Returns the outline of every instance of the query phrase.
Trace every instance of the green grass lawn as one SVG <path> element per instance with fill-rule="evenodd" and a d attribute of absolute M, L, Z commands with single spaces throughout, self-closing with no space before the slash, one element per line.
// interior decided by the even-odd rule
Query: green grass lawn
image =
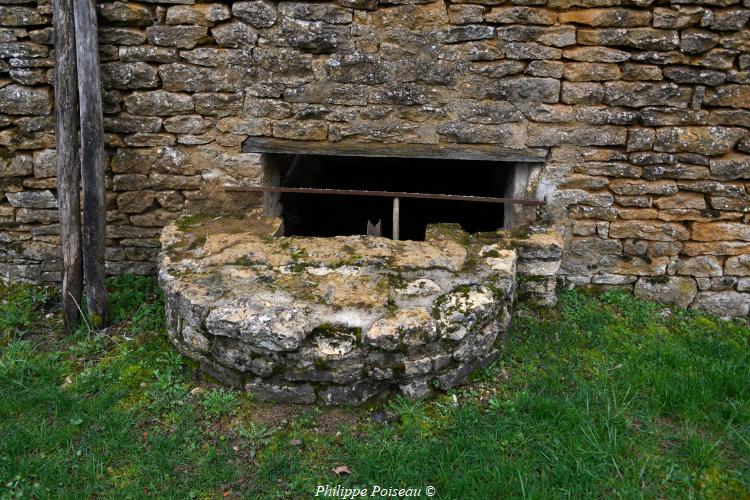
<path fill-rule="evenodd" d="M 159 292 L 150 278 L 123 277 L 110 282 L 112 326 L 98 335 L 82 327 L 72 335 L 63 335 L 56 291 L 23 285 L 0 286 L 0 498 L 158 497 L 163 498 L 304 498 L 314 496 L 318 485 L 353 487 L 398 487 L 435 488 L 437 498 L 663 497 L 750 498 L 750 329 L 747 325 L 645 302 L 615 291 L 593 296 L 577 292 L 563 292 L 558 307 L 544 312 L 519 303 L 505 353 L 499 362 L 477 374 L 470 385 L 427 401 L 413 402 L 399 398 L 359 409 L 265 404 L 253 401 L 252 396 L 225 390 L 200 375 L 195 366 L 182 358 L 167 344 Z M 337 476 L 331 469 L 346 465 L 352 474 Z"/>

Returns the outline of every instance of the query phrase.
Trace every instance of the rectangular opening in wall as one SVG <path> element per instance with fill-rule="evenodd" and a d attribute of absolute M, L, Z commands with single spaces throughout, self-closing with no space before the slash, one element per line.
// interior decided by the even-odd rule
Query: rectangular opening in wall
<path fill-rule="evenodd" d="M 445 159 L 310 155 L 269 155 L 266 162 L 264 185 L 268 186 L 290 188 L 315 188 L 440 194 L 494 197 L 511 197 L 517 188 L 514 178 L 520 166 L 533 165 L 520 163 Z M 382 197 L 288 193 L 266 193 L 266 214 L 284 218 L 284 236 L 332 236 L 368 234 L 368 222 L 372 225 L 380 224 L 380 235 L 391 237 L 393 229 L 393 198 Z M 507 228 L 510 209 L 501 204 L 475 202 L 401 198 L 400 203 L 400 240 L 424 240 L 426 225 L 433 223 L 458 223 L 466 232 L 474 233 Z"/>

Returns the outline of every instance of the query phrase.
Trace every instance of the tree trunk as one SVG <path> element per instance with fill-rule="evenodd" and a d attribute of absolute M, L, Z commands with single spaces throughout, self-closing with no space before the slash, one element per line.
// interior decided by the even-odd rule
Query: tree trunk
<path fill-rule="evenodd" d="M 72 330 L 78 322 L 82 291 L 83 272 L 82 266 L 80 201 L 80 169 L 78 158 L 77 124 L 78 119 L 77 79 L 75 37 L 73 13 L 73 0 L 53 0 L 55 61 L 54 87 L 55 91 L 55 121 L 57 185 L 57 193 L 60 216 L 60 231 L 63 261 L 62 278 L 62 305 L 65 324 L 68 330 Z"/>
<path fill-rule="evenodd" d="M 83 190 L 83 262 L 86 287 L 88 309 L 93 326 L 99 327 L 106 323 L 107 301 L 104 260 L 105 256 L 106 225 L 104 171 L 105 157 L 103 142 L 103 123 L 96 13 L 93 0 L 75 0 L 74 12 L 76 39 L 78 83 L 80 109 L 82 186 Z"/>

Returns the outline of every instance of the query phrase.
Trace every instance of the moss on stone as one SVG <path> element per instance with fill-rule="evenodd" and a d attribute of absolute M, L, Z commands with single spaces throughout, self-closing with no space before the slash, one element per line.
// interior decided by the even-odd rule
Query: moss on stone
<path fill-rule="evenodd" d="M 204 235 L 200 235 L 191 240 L 187 247 L 187 250 L 193 250 L 198 248 L 202 246 L 206 243 L 208 237 Z"/>
<path fill-rule="evenodd" d="M 207 213 L 199 212 L 200 213 L 189 214 L 184 216 L 177 219 L 176 224 L 177 229 L 183 232 L 187 232 L 191 227 L 207 221 L 217 215 L 212 215 Z"/>

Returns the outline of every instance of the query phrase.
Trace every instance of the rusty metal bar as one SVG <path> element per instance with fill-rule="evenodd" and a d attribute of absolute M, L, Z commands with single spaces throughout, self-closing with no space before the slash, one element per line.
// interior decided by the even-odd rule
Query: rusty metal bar
<path fill-rule="evenodd" d="M 257 187 L 250 186 L 246 187 L 227 187 L 226 191 L 243 192 L 268 192 L 298 194 L 338 195 L 384 197 L 389 198 L 406 198 L 453 201 L 459 201 L 504 204 L 515 204 L 541 206 L 546 204 L 546 201 L 526 199 L 494 197 L 461 195 L 433 194 L 406 192 L 355 190 L 316 188 L 263 187 Z"/>

